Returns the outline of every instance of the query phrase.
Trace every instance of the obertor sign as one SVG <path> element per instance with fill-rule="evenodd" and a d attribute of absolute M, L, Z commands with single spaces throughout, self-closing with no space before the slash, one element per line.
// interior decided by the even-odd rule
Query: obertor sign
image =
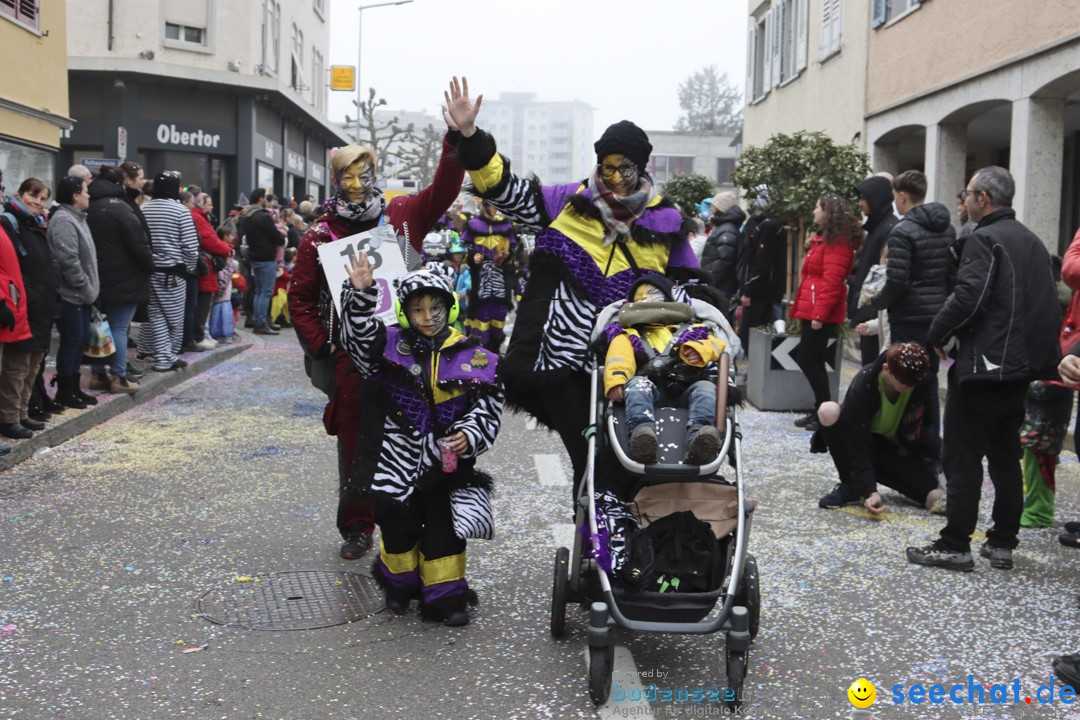
<path fill-rule="evenodd" d="M 156 133 L 158 142 L 162 144 L 184 145 L 194 147 L 218 148 L 221 138 L 221 134 L 212 134 L 199 130 L 192 132 L 184 132 L 178 131 L 175 124 L 159 124 Z"/>

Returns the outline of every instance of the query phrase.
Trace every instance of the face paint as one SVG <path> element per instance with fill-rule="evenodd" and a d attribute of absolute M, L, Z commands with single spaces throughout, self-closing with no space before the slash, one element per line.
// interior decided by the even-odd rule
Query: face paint
<path fill-rule="evenodd" d="M 448 311 L 445 299 L 440 295 L 432 293 L 419 292 L 406 299 L 406 313 L 411 327 L 425 337 L 432 337 L 442 330 L 447 325 Z"/>
<path fill-rule="evenodd" d="M 639 176 L 637 168 L 629 158 L 620 154 L 608 154 L 602 158 L 598 168 L 599 173 L 605 184 L 617 195 L 628 195 L 637 188 Z"/>
<path fill-rule="evenodd" d="M 634 290 L 633 302 L 665 302 L 667 299 L 663 292 L 658 288 L 648 283 L 643 283 Z"/>
<path fill-rule="evenodd" d="M 368 165 L 358 161 L 348 166 L 343 173 L 340 180 L 340 187 L 347 197 L 348 201 L 354 203 L 362 203 L 371 193 L 374 187 L 374 170 Z"/>

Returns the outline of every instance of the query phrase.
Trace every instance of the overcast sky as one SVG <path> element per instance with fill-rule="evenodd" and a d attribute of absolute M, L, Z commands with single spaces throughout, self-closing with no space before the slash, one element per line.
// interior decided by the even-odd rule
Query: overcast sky
<path fill-rule="evenodd" d="M 741 90 L 745 83 L 746 0 L 489 0 L 416 0 L 408 4 L 363 10 L 363 65 L 359 74 L 362 88 L 374 87 L 391 109 L 422 110 L 437 116 L 449 78 L 455 74 L 469 77 L 471 94 L 482 93 L 494 100 L 503 91 L 536 92 L 539 100 L 582 100 L 594 106 L 594 131 L 597 136 L 611 123 L 626 118 L 649 130 L 671 130 L 681 113 L 676 89 L 691 73 L 713 63 Z M 356 65 L 358 7 L 385 0 L 331 0 L 330 64 Z M 355 94 L 330 91 L 329 112 L 330 120 L 342 120 L 346 112 L 353 116 Z M 483 108 L 477 124 L 484 126 Z"/>

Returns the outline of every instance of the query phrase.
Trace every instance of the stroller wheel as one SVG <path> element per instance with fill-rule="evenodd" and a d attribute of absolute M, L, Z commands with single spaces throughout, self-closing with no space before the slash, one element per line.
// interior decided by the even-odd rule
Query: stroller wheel
<path fill-rule="evenodd" d="M 759 628 L 761 607 L 759 573 L 755 557 L 748 552 L 745 559 L 743 576 L 740 590 L 735 599 L 735 604 L 745 606 L 748 612 L 749 628 L 751 639 L 756 638 Z"/>
<path fill-rule="evenodd" d="M 555 556 L 554 577 L 552 593 L 551 608 L 550 630 L 553 637 L 562 637 L 565 632 L 565 617 L 567 597 L 567 583 L 569 567 L 569 550 L 564 547 L 558 547 Z"/>
<path fill-rule="evenodd" d="M 725 696 L 724 701 L 726 706 L 733 709 L 741 707 L 743 699 L 743 686 L 746 674 L 748 651 L 734 651 L 727 648 L 725 653 L 728 687 L 731 691 L 730 697 Z"/>
<path fill-rule="evenodd" d="M 611 693 L 614 644 L 606 647 L 589 647 L 589 684 L 590 696 L 595 705 L 601 705 L 607 701 Z"/>

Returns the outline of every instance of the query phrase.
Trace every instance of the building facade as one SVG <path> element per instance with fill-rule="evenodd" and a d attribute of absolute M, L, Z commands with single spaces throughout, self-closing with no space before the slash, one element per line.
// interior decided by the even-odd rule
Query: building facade
<path fill-rule="evenodd" d="M 38 177 L 52 187 L 55 179 L 56 156 L 59 150 L 61 133 L 73 126 L 68 109 L 67 48 L 66 10 L 63 3 L 23 0 L 16 2 L 0 0 L 0 67 L 4 67 L 4 79 L 0 86 L 0 166 L 8 193 L 14 193 L 22 181 L 30 177 Z"/>
<path fill-rule="evenodd" d="M 551 184 L 577 181 L 588 177 L 595 162 L 593 147 L 593 107 L 581 101 L 538 101 L 534 93 L 514 93 L 504 92 L 496 99 L 485 99 L 483 127 L 495 137 L 500 152 L 510 158 L 515 172 L 520 175 L 534 173 L 545 183 Z"/>
<path fill-rule="evenodd" d="M 866 100 L 866 30 L 869 20 L 868 0 L 750 0 L 748 8 L 748 41 L 746 99 L 743 134 L 743 146 L 762 146 L 776 133 L 791 134 L 800 130 L 822 131 L 837 143 L 865 147 L 863 114 Z"/>
<path fill-rule="evenodd" d="M 895 171 L 914 167 L 927 172 L 931 198 L 951 206 L 975 169 L 992 164 L 1007 167 L 1016 179 L 1017 191 L 1013 204 L 1019 219 L 1040 236 L 1052 252 L 1063 252 L 1080 222 L 1080 3 L 1059 3 L 1051 7 L 1033 0 L 987 0 L 978 4 L 906 1 L 894 8 L 882 0 L 875 0 L 868 41 L 866 133 L 876 169 Z"/>
<path fill-rule="evenodd" d="M 661 184 L 680 174 L 695 173 L 709 178 L 724 188 L 731 188 L 730 177 L 736 161 L 737 148 L 733 143 L 734 137 L 709 133 L 698 133 L 647 130 L 653 149 L 649 163 L 649 172 L 655 182 Z"/>
<path fill-rule="evenodd" d="M 328 0 L 114 0 L 108 3 L 80 3 L 68 20 L 68 57 L 71 113 L 77 124 L 63 139 L 60 166 L 75 162 L 94 165 L 126 158 L 140 163 L 149 177 L 163 170 L 180 170 L 185 185 L 197 184 L 213 194 L 218 207 L 231 205 L 258 186 L 280 195 L 326 197 L 329 182 L 328 149 L 346 143 L 345 136 L 326 119 L 328 70 L 324 54 L 329 45 Z"/>

